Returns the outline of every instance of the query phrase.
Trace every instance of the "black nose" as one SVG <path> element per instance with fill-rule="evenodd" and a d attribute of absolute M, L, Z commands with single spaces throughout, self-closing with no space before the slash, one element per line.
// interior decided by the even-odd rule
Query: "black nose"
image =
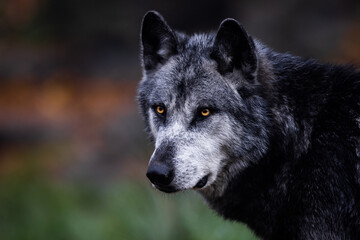
<path fill-rule="evenodd" d="M 146 175 L 153 184 L 158 185 L 164 186 L 169 185 L 172 181 L 174 177 L 174 171 L 168 166 L 164 164 L 150 164 L 150 165 L 146 174 Z"/>

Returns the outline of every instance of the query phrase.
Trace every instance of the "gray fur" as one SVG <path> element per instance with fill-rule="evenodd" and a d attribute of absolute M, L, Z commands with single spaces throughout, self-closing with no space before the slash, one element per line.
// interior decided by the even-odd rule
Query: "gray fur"
<path fill-rule="evenodd" d="M 264 53 L 265 49 L 258 41 L 255 45 L 261 50 L 257 53 L 258 65 L 255 76 L 255 83 L 250 83 L 245 80 L 239 81 L 239 77 L 243 78 L 239 69 L 223 76 L 217 70 L 217 62 L 209 58 L 216 34 L 195 34 L 191 36 L 175 33 L 178 42 L 179 54 L 172 56 L 166 56 L 167 61 L 156 66 L 156 71 L 144 71 L 142 80 L 139 87 L 140 102 L 146 101 L 146 105 L 142 106 L 151 136 L 154 140 L 156 148 L 169 141 L 175 144 L 176 153 L 172 163 L 175 167 L 175 177 L 172 185 L 179 190 L 193 188 L 200 179 L 210 173 L 209 181 L 202 191 L 217 195 L 221 194 L 231 176 L 257 159 L 266 151 L 268 134 L 266 129 L 267 120 L 262 100 L 256 96 L 245 100 L 237 93 L 237 88 L 255 88 L 257 84 L 257 75 L 272 75 L 269 65 Z M 218 113 L 214 114 L 206 121 L 206 126 L 192 127 L 191 122 L 199 106 L 211 106 L 216 105 Z M 150 107 L 160 102 L 167 107 L 167 117 L 165 126 L 156 124 L 155 115 Z M 232 114 L 244 114 L 241 122 Z M 257 129 L 258 135 L 253 135 L 253 129 Z M 250 120 L 246 116 L 254 118 Z"/>
<path fill-rule="evenodd" d="M 172 30 L 157 12 L 149 12 L 144 16 L 142 28 L 142 54 L 143 76 L 138 89 L 138 100 L 150 137 L 155 143 L 155 150 L 150 160 L 147 175 L 154 187 L 165 192 L 174 192 L 191 188 L 199 191 L 211 207 L 226 218 L 247 223 L 257 234 L 265 239 L 360 239 L 360 73 L 351 67 L 321 64 L 313 60 L 275 52 L 250 36 L 235 19 L 224 19 L 216 33 L 187 35 Z M 209 109 L 210 113 L 207 117 L 199 114 L 203 109 Z M 156 112 L 159 106 L 163 109 L 162 113 Z"/>

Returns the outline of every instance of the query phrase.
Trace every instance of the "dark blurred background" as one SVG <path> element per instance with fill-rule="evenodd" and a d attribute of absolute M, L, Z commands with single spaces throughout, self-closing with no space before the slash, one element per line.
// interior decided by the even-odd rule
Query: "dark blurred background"
<path fill-rule="evenodd" d="M 139 55 L 139 36 L 141 20 L 146 11 L 155 9 L 161 13 L 173 28 L 190 33 L 217 29 L 222 19 L 229 17 L 238 19 L 251 34 L 275 50 L 336 63 L 351 63 L 360 66 L 360 0 L 283 0 L 273 1 L 247 0 L 240 1 L 230 0 L 217 1 L 211 0 L 190 1 L 140 0 L 127 1 L 117 0 L 96 1 L 64 0 L 0 0 L 0 239 L 200 239 L 256 239 L 244 225 L 223 221 L 207 208 L 199 196 L 189 193 L 168 196 L 152 189 L 145 176 L 148 159 L 153 149 L 143 130 L 144 126 L 135 101 L 137 83 L 141 78 Z"/>

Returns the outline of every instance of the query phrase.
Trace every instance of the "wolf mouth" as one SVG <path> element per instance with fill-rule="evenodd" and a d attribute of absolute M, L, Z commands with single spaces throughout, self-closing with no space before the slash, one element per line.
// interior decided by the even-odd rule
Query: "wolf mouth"
<path fill-rule="evenodd" d="M 180 191 L 177 189 L 173 186 L 166 186 L 155 184 L 153 184 L 154 187 L 163 192 L 168 193 L 174 193 Z"/>
<path fill-rule="evenodd" d="M 180 190 L 173 186 L 157 184 L 153 184 L 154 187 L 159 190 L 166 193 L 174 193 L 180 191 Z M 204 187 L 207 183 L 210 175 L 210 173 L 199 180 L 197 184 L 192 188 L 194 189 L 200 189 Z"/>
<path fill-rule="evenodd" d="M 207 184 L 208 180 L 210 174 L 209 174 L 205 176 L 201 179 L 199 181 L 195 186 L 194 188 L 196 189 L 200 189 L 202 188 Z"/>

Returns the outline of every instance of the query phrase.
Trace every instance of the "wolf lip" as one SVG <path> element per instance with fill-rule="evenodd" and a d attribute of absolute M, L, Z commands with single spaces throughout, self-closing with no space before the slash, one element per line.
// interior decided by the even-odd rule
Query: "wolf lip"
<path fill-rule="evenodd" d="M 166 193 L 173 193 L 178 191 L 178 189 L 174 188 L 176 187 L 170 186 L 166 186 L 156 185 L 154 184 L 155 187 L 159 190 Z"/>
<path fill-rule="evenodd" d="M 201 179 L 200 180 L 195 186 L 195 188 L 201 188 L 205 186 L 208 180 L 209 175 L 207 175 Z"/>

